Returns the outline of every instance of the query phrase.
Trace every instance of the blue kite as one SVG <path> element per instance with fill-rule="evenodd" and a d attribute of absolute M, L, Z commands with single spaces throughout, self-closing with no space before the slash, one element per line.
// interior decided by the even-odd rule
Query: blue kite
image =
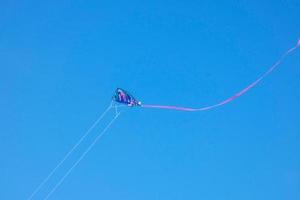
<path fill-rule="evenodd" d="M 121 104 L 124 104 L 128 106 L 141 106 L 141 102 L 136 100 L 130 93 L 125 90 L 120 88 L 117 88 L 113 97 L 113 99 L 116 103 L 117 102 Z"/>

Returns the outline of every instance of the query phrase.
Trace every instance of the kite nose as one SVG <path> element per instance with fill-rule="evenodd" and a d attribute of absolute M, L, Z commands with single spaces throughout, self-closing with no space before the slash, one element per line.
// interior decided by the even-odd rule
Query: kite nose
<path fill-rule="evenodd" d="M 299 37 L 297 44 L 297 46 L 300 46 L 300 39 Z"/>

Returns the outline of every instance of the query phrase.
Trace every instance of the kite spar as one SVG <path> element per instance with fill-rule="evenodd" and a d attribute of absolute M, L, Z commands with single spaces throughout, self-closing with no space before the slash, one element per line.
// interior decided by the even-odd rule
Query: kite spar
<path fill-rule="evenodd" d="M 271 67 L 264 73 L 253 82 L 249 85 L 243 89 L 232 96 L 220 102 L 213 105 L 203 107 L 199 108 L 182 107 L 166 105 L 141 105 L 141 107 L 146 108 L 150 108 L 165 109 L 183 111 L 192 111 L 190 112 L 197 111 L 203 111 L 212 109 L 218 107 L 222 106 L 230 102 L 239 97 L 255 86 L 267 76 L 271 73 L 273 72 L 273 70 L 279 66 L 285 58 L 300 46 L 300 39 L 298 39 L 297 44 L 293 47 L 287 50 Z"/>

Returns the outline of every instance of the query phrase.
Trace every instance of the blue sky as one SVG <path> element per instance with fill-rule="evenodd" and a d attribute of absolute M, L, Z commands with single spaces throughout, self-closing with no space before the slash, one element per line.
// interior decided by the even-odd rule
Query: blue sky
<path fill-rule="evenodd" d="M 296 0 L 251 1 L 38 1 L 0 1 L 0 110 L 0 199 L 7 200 L 26 199 L 31 193 L 107 106 L 116 87 L 124 87 L 144 103 L 165 104 L 198 107 L 215 103 L 231 95 L 244 87 L 267 69 L 286 50 L 294 45 L 300 35 L 300 2 Z M 126 109 L 110 130 L 50 198 L 54 200 L 68 199 L 145 200 L 161 199 L 165 200 L 198 199 L 214 200 L 227 199 L 235 200 L 300 199 L 300 137 L 299 116 L 300 84 L 299 75 L 300 53 L 298 49 L 283 62 L 281 66 L 261 83 L 237 100 L 220 108 L 205 112 L 188 113 L 172 111 L 144 109 Z M 92 133 L 34 199 L 43 199 L 52 187 L 80 155 L 113 115 L 112 112 Z"/>

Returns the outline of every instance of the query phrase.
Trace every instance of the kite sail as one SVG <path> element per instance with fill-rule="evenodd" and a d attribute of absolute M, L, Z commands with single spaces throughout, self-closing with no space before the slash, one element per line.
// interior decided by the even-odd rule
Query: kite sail
<path fill-rule="evenodd" d="M 115 99 L 115 101 L 129 105 L 138 105 L 144 108 L 150 108 L 165 109 L 183 111 L 203 111 L 212 109 L 218 107 L 222 106 L 230 102 L 239 97 L 255 86 L 267 76 L 276 68 L 281 64 L 286 57 L 299 47 L 300 47 L 300 39 L 298 39 L 297 44 L 293 47 L 289 49 L 272 65 L 271 65 L 269 69 L 256 79 L 256 80 L 240 91 L 226 99 L 218 103 L 209 106 L 205 106 L 200 108 L 182 107 L 175 106 L 169 105 L 142 105 L 140 102 L 136 103 L 136 102 L 132 96 L 128 95 L 128 93 L 121 89 L 117 89 L 116 94 L 118 94 Z"/>
<path fill-rule="evenodd" d="M 141 102 L 136 100 L 131 94 L 123 89 L 119 88 L 117 88 L 113 97 L 113 100 L 118 103 L 127 105 L 128 106 L 140 106 L 141 104 Z"/>

